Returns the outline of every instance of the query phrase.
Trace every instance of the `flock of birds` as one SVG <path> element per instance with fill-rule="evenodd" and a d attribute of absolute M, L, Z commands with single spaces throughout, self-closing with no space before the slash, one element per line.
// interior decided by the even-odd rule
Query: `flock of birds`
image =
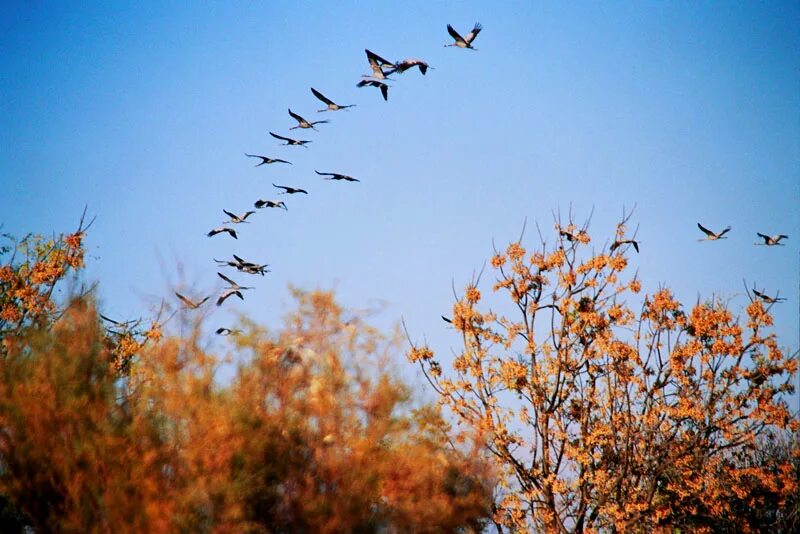
<path fill-rule="evenodd" d="M 366 57 L 371 72 L 355 85 L 360 88 L 373 87 L 379 90 L 384 100 L 388 102 L 390 76 L 396 73 L 401 74 L 415 67 L 424 75 L 433 68 L 425 61 L 418 59 L 407 59 L 397 62 L 392 62 L 365 48 Z M 262 209 L 273 208 L 289 210 L 284 200 L 258 200 L 254 203 L 255 210 L 248 210 L 240 214 L 223 209 L 223 213 L 229 218 L 221 226 L 211 229 L 206 236 L 213 237 L 223 233 L 238 240 L 238 233 L 231 225 L 249 223 L 248 219 Z M 246 260 L 234 254 L 230 260 L 214 260 L 219 268 L 232 268 L 241 273 L 262 276 L 269 272 L 269 265 Z M 220 306 L 233 295 L 244 301 L 244 292 L 255 287 L 242 285 L 220 272 L 216 274 L 227 284 L 216 299 L 216 305 Z M 478 22 L 464 37 L 448 24 L 447 31 L 454 41 L 444 47 L 456 47 L 464 49 L 477 50 L 472 44 L 483 28 Z M 311 93 L 326 106 L 317 112 L 334 112 L 354 108 L 355 104 L 340 105 L 312 86 Z M 298 123 L 288 130 L 318 130 L 315 126 L 329 123 L 328 120 L 309 120 L 288 108 L 288 115 Z M 731 226 L 716 233 L 698 222 L 698 227 L 706 236 L 698 241 L 714 241 L 726 239 Z M 292 165 L 290 161 L 258 154 L 245 153 L 246 157 L 260 160 L 255 167 L 277 164 Z M 282 142 L 282 146 L 298 146 L 306 148 L 312 141 L 292 138 L 269 131 L 270 136 Z M 357 178 L 337 172 L 323 172 L 315 170 L 316 174 L 327 180 L 350 182 L 360 182 Z M 758 232 L 758 237 L 764 241 L 755 245 L 782 246 L 782 240 L 789 238 L 785 234 L 769 235 Z M 174 293 L 187 309 L 194 310 L 199 308 L 210 299 L 210 295 L 198 300 L 193 300 L 180 293 Z M 303 188 L 272 183 L 281 195 L 309 195 L 308 191 Z M 772 304 L 786 300 L 777 295 L 770 296 L 753 288 L 753 295 L 767 303 Z M 633 239 L 615 241 L 610 247 L 611 253 L 623 244 L 631 245 L 639 253 L 639 242 Z M 221 326 L 215 333 L 219 335 L 231 335 L 240 331 Z M 565 231 L 561 231 L 561 236 L 572 242 L 577 237 Z"/>
<path fill-rule="evenodd" d="M 360 88 L 373 87 L 379 90 L 384 100 L 388 101 L 390 86 L 385 82 L 393 80 L 389 77 L 396 73 L 401 74 L 415 67 L 424 75 L 433 68 L 426 61 L 411 58 L 396 62 L 392 62 L 365 48 L 367 59 L 371 72 L 355 85 Z M 254 203 L 255 210 L 248 210 L 240 214 L 223 209 L 223 213 L 229 218 L 220 225 L 205 234 L 209 237 L 225 234 L 234 239 L 238 239 L 238 234 L 233 225 L 249 223 L 247 219 L 256 214 L 256 210 L 271 208 L 289 210 L 284 200 L 259 200 Z M 269 265 L 246 260 L 233 253 L 231 260 L 214 260 L 219 268 L 230 267 L 241 273 L 262 276 L 269 272 Z M 216 305 L 220 306 L 228 299 L 234 296 L 244 301 L 244 291 L 255 289 L 251 286 L 243 286 L 221 272 L 217 272 L 218 277 L 227 284 L 216 299 Z M 470 32 L 463 36 L 448 24 L 446 29 L 454 41 L 444 46 L 473 50 L 477 50 L 472 44 L 483 28 L 477 22 Z M 312 86 L 311 93 L 326 106 L 317 112 L 335 112 L 355 107 L 355 104 L 339 105 Z M 317 131 L 316 125 L 327 124 L 328 120 L 311 121 L 288 108 L 288 115 L 298 123 L 289 131 L 298 129 Z M 198 309 L 211 299 L 211 295 L 198 300 L 194 300 L 176 291 L 175 295 L 183 304 L 185 309 L 192 310 Z M 290 161 L 258 154 L 245 153 L 246 157 L 260 160 L 255 167 L 277 164 L 292 165 Z M 298 146 L 306 148 L 311 141 L 284 136 L 270 131 L 270 136 L 282 142 L 281 146 Z M 350 182 L 360 182 L 357 178 L 337 172 L 323 172 L 315 170 L 316 174 L 327 180 Z M 308 191 L 302 188 L 272 183 L 281 195 L 308 195 Z M 221 326 L 215 333 L 224 336 L 238 333 L 240 331 Z"/>

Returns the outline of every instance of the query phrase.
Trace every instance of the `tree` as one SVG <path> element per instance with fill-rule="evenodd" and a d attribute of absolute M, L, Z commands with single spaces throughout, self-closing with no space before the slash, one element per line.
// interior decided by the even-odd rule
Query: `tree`
<path fill-rule="evenodd" d="M 484 311 L 478 279 L 469 284 L 453 306 L 452 326 L 461 336 L 461 347 L 447 370 L 427 346 L 412 346 L 408 359 L 419 364 L 443 403 L 461 426 L 476 430 L 500 474 L 494 521 L 498 528 L 554 532 L 641 531 L 681 526 L 701 531 L 741 510 L 733 502 L 745 500 L 750 507 L 760 507 L 768 498 L 779 505 L 795 491 L 798 476 L 788 459 L 778 459 L 770 465 L 735 462 L 737 455 L 752 453 L 766 434 L 798 429 L 798 418 L 790 413 L 780 394 L 791 392 L 797 361 L 783 353 L 769 327 L 773 324 L 769 306 L 757 299 L 750 301 L 740 321 L 719 298 L 695 304 L 688 312 L 666 287 L 646 296 L 635 312 L 632 303 L 642 284 L 636 276 L 626 278 L 627 254 L 636 243 L 626 236 L 625 218 L 618 224 L 613 243 L 592 254 L 587 226 L 556 224 L 555 246 L 542 241 L 537 250 L 529 254 L 518 241 L 492 256 L 491 265 L 497 277 L 493 288 L 507 313 Z M 745 515 L 735 517 L 742 532 L 756 528 Z"/>
<path fill-rule="evenodd" d="M 68 271 L 79 272 L 83 255 L 80 232 L 51 241 L 21 240 L 24 261 L 9 260 L 4 266 L 0 300 L 10 311 L 3 326 L 0 364 L 0 530 L 14 532 L 29 527 L 42 532 L 203 532 L 480 531 L 491 507 L 487 465 L 468 450 L 451 448 L 438 408 L 414 402 L 410 390 L 392 375 L 388 361 L 398 345 L 335 303 L 332 293 L 294 291 L 299 307 L 275 333 L 249 323 L 229 339 L 239 365 L 234 381 L 222 384 L 215 376 L 224 359 L 210 350 L 199 318 L 184 337 L 169 333 L 169 326 L 155 320 L 147 330 L 135 328 L 140 322 L 115 321 L 111 326 L 96 310 L 91 293 L 83 290 L 57 303 L 52 290 Z"/>

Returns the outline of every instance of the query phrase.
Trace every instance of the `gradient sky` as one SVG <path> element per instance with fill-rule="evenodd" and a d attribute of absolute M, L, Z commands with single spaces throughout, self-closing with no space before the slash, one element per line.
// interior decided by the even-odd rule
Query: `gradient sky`
<path fill-rule="evenodd" d="M 413 335 L 446 352 L 458 341 L 438 317 L 452 308 L 452 283 L 461 288 L 492 254 L 492 240 L 503 246 L 518 236 L 526 218 L 531 246 L 536 236 L 534 222 L 551 233 L 554 211 L 573 212 L 580 221 L 593 211 L 592 235 L 602 244 L 624 208 L 637 207 L 631 224 L 638 227 L 643 250 L 633 261 L 648 291 L 666 283 L 688 304 L 715 294 L 728 298 L 736 310 L 744 307 L 743 281 L 789 300 L 775 309 L 778 337 L 793 350 L 798 346 L 800 196 L 800 4 L 793 2 L 493 3 L 393 2 L 291 2 L 5 3 L 0 14 L 0 223 L 11 233 L 70 231 L 85 206 L 97 219 L 88 238 L 88 277 L 101 282 L 99 294 L 109 316 L 137 317 L 177 286 L 196 296 L 219 286 L 212 257 L 240 256 L 270 263 L 273 270 L 246 299 L 214 313 L 211 326 L 228 325 L 235 310 L 272 325 L 289 309 L 288 286 L 335 288 L 344 304 L 361 309 L 386 302 L 378 323 L 392 325 L 403 315 Z M 390 59 L 423 57 L 435 68 L 423 77 L 416 70 L 397 76 L 387 104 L 375 89 L 354 87 L 367 70 L 364 47 Z M 309 197 L 287 197 L 289 212 L 262 210 L 240 230 L 240 240 L 204 234 L 223 220 L 222 208 L 244 212 L 258 198 L 275 198 L 272 182 L 307 187 Z M 279 146 L 267 131 L 286 133 L 293 124 L 286 107 L 310 118 L 332 120 L 300 138 L 313 140 L 309 149 Z M 485 26 L 472 51 L 446 47 L 448 22 L 465 33 L 476 20 Z M 352 111 L 318 115 L 311 85 L 343 104 L 358 104 Z M 730 240 L 698 244 L 697 221 L 717 230 L 732 224 Z M 295 165 L 254 168 L 245 151 L 289 159 Z M 755 247 L 756 231 L 791 235 L 786 247 Z M 322 181 L 313 169 L 346 173 L 362 179 L 357 184 Z"/>

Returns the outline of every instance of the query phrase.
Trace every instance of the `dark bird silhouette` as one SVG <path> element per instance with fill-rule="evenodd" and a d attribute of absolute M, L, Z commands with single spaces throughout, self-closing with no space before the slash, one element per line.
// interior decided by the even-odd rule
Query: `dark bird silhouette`
<path fill-rule="evenodd" d="M 374 87 L 379 88 L 382 94 L 385 101 L 388 101 L 388 90 L 389 86 L 382 82 L 375 80 L 362 80 L 356 85 L 359 87 L 370 86 Z"/>
<path fill-rule="evenodd" d="M 359 182 L 361 181 L 350 176 L 337 173 L 320 172 L 315 169 L 315 173 L 322 176 L 327 176 L 326 180 L 343 180 L 353 182 Z"/>
<path fill-rule="evenodd" d="M 218 272 L 217 271 L 218 276 L 230 285 L 228 289 L 233 289 L 237 291 L 252 289 L 254 287 L 241 286 L 237 283 L 223 274 Z"/>
<path fill-rule="evenodd" d="M 217 306 L 221 306 L 224 301 L 230 296 L 234 295 L 238 296 L 242 300 L 244 300 L 242 293 L 238 290 L 231 288 L 227 289 L 221 294 L 216 303 Z"/>
<path fill-rule="evenodd" d="M 452 324 L 452 320 L 449 318 L 443 315 L 441 315 L 442 320 L 450 324 Z"/>
<path fill-rule="evenodd" d="M 409 69 L 414 67 L 418 67 L 421 73 L 425 75 L 428 69 L 434 70 L 424 61 L 419 59 L 410 59 L 406 59 L 394 65 L 398 73 L 402 73 Z"/>
<path fill-rule="evenodd" d="M 357 105 L 339 105 L 334 102 L 312 87 L 311 90 L 314 96 L 327 105 L 327 109 L 316 110 L 319 112 L 332 111 L 336 111 L 353 107 Z"/>
<path fill-rule="evenodd" d="M 187 308 L 192 309 L 197 309 L 208 300 L 210 296 L 205 297 L 205 298 L 198 302 L 194 302 L 181 294 L 175 291 L 175 295 L 185 304 Z"/>
<path fill-rule="evenodd" d="M 271 272 L 267 268 L 270 264 L 259 264 L 252 262 L 246 261 L 234 254 L 233 256 L 234 260 L 219 260 L 214 257 L 214 261 L 218 263 L 218 267 L 224 267 L 226 266 L 235 268 L 239 271 L 249 274 L 261 274 L 263 277 L 267 272 Z"/>
<path fill-rule="evenodd" d="M 283 201 L 262 200 L 260 199 L 254 203 L 254 207 L 259 209 L 264 208 L 281 208 L 288 211 L 288 209 Z"/>
<path fill-rule="evenodd" d="M 246 212 L 240 216 L 233 213 L 224 209 L 223 208 L 223 212 L 230 217 L 230 220 L 225 222 L 235 223 L 234 224 L 249 222 L 245 220 L 256 211 L 250 210 Z"/>
<path fill-rule="evenodd" d="M 771 236 L 767 235 L 757 232 L 757 235 L 763 239 L 765 243 L 757 243 L 758 245 L 773 246 L 785 246 L 779 242 L 783 239 L 788 239 L 789 236 L 782 234 Z"/>
<path fill-rule="evenodd" d="M 269 132 L 271 136 L 277 139 L 285 141 L 284 145 L 288 146 L 292 145 L 297 146 L 304 146 L 312 141 L 306 140 L 297 140 L 282 136 L 279 135 L 272 132 Z"/>
<path fill-rule="evenodd" d="M 307 190 L 286 186 L 278 185 L 273 183 L 272 185 L 277 188 L 285 190 L 284 191 L 284 192 L 278 194 L 296 194 L 300 193 L 304 194 L 308 194 Z"/>
<path fill-rule="evenodd" d="M 207 237 L 212 237 L 220 233 L 226 232 L 235 239 L 238 239 L 236 231 L 230 228 L 224 227 L 219 227 L 213 229 L 207 233 Z"/>
<path fill-rule="evenodd" d="M 785 301 L 787 298 L 781 298 L 777 296 L 773 297 L 767 295 L 754 289 L 753 288 L 753 293 L 762 300 L 767 303 L 772 304 Z"/>
<path fill-rule="evenodd" d="M 698 228 L 708 237 L 697 240 L 699 241 L 703 241 L 707 240 L 712 241 L 721 239 L 725 239 L 724 235 L 731 230 L 730 226 L 726 227 L 725 229 L 718 233 L 713 232 L 699 223 L 697 223 Z"/>
<path fill-rule="evenodd" d="M 381 57 L 367 49 L 365 49 L 369 64 L 373 72 L 372 75 L 365 75 L 364 77 L 370 77 L 379 80 L 387 79 L 389 75 L 393 73 L 397 70 L 393 62 L 391 62 Z M 389 67 L 385 71 L 384 67 Z"/>
<path fill-rule="evenodd" d="M 610 251 L 612 252 L 620 246 L 624 244 L 632 244 L 637 253 L 639 253 L 639 243 L 635 240 L 629 239 L 631 240 L 615 240 L 610 247 Z"/>
<path fill-rule="evenodd" d="M 313 125 L 330 122 L 326 120 L 314 121 L 312 122 L 307 120 L 301 116 L 295 113 L 289 108 L 288 111 L 289 115 L 297 121 L 298 125 L 289 129 L 291 130 L 299 128 L 306 129 L 312 129 L 316 130 Z"/>
<path fill-rule="evenodd" d="M 266 156 L 258 155 L 244 154 L 248 157 L 254 158 L 258 158 L 262 160 L 260 164 L 259 162 L 256 166 L 261 166 L 267 164 L 280 163 L 293 164 L 290 162 L 282 159 L 272 158 Z"/>
<path fill-rule="evenodd" d="M 222 328 L 218 328 L 215 332 L 217 335 L 226 336 L 240 334 L 242 333 L 242 331 L 237 329 L 232 329 L 224 327 L 220 327 Z"/>
<path fill-rule="evenodd" d="M 471 44 L 478 35 L 482 29 L 482 26 L 476 22 L 472 30 L 466 37 L 462 37 L 449 23 L 447 27 L 448 32 L 455 41 L 454 43 L 445 45 L 445 47 L 454 46 L 461 48 L 476 50 Z"/>

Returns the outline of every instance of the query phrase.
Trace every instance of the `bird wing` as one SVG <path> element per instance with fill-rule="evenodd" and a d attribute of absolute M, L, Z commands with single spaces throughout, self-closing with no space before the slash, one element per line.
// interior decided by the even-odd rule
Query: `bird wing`
<path fill-rule="evenodd" d="M 381 84 L 377 86 L 379 86 L 382 94 L 385 101 L 388 101 L 388 85 L 385 84 Z"/>
<path fill-rule="evenodd" d="M 639 246 L 638 242 L 634 240 L 634 241 L 631 242 L 633 246 L 637 253 L 639 253 Z"/>
<path fill-rule="evenodd" d="M 289 142 L 294 140 L 290 138 L 289 138 L 276 134 L 272 132 L 269 132 L 271 136 L 272 136 L 277 139 L 283 140 Z"/>
<path fill-rule="evenodd" d="M 304 189 L 294 189 L 295 192 L 300 193 L 308 194 L 308 191 Z"/>
<path fill-rule="evenodd" d="M 363 86 L 369 85 L 370 81 L 371 80 L 361 80 L 361 81 L 357 83 L 357 87 L 365 87 Z"/>
<path fill-rule="evenodd" d="M 233 219 L 237 219 L 238 217 L 233 213 L 224 209 L 222 211 L 227 215 Z"/>
<path fill-rule="evenodd" d="M 288 191 L 292 188 L 285 186 L 277 185 L 273 183 L 272 185 L 277 188 L 283 189 L 286 191 Z"/>
<path fill-rule="evenodd" d="M 480 32 L 482 30 L 482 26 L 478 23 L 476 23 L 473 28 L 472 30 L 465 38 L 466 43 L 470 44 L 477 36 Z"/>
<path fill-rule="evenodd" d="M 757 235 L 766 241 L 768 241 L 772 238 L 770 236 L 763 234 L 759 232 L 757 232 Z"/>
<path fill-rule="evenodd" d="M 185 304 L 190 307 L 195 307 L 196 305 L 190 300 L 186 297 L 175 291 L 175 295 Z"/>
<path fill-rule="evenodd" d="M 263 156 L 257 155 L 253 155 L 245 153 L 246 156 L 249 157 L 254 158 L 267 159 Z"/>
<path fill-rule="evenodd" d="M 368 59 L 371 65 L 372 64 L 389 65 L 393 65 L 393 63 L 381 57 L 367 49 L 365 49 Z"/>
<path fill-rule="evenodd" d="M 316 170 L 315 169 L 315 173 L 319 175 L 326 176 L 334 176 L 334 173 L 322 172 L 320 172 Z"/>
<path fill-rule="evenodd" d="M 225 228 L 221 231 L 224 231 L 228 233 L 235 239 L 238 239 L 236 232 L 236 231 L 230 228 Z"/>
<path fill-rule="evenodd" d="M 295 113 L 292 112 L 291 109 L 288 109 L 288 112 L 292 118 L 293 118 L 300 123 L 307 122 L 304 118 Z"/>
<path fill-rule="evenodd" d="M 292 165 L 292 163 L 286 160 L 280 159 L 274 159 L 271 161 L 275 162 L 279 162 L 288 164 Z"/>
<path fill-rule="evenodd" d="M 323 94 L 316 90 L 315 90 L 312 86 L 311 91 L 314 95 L 316 97 L 324 103 L 330 105 L 335 105 L 335 103 L 323 95 Z"/>
<path fill-rule="evenodd" d="M 233 254 L 233 258 L 238 262 L 242 264 L 248 263 L 240 257 L 235 254 Z"/>
<path fill-rule="evenodd" d="M 238 284 L 229 278 L 224 275 L 224 274 L 217 272 L 218 276 L 232 286 L 238 287 Z"/>
<path fill-rule="evenodd" d="M 710 230 L 706 228 L 701 224 L 698 221 L 697 225 L 700 230 L 704 233 L 709 236 L 713 236 L 716 234 Z"/>
<path fill-rule="evenodd" d="M 753 289 L 753 293 L 760 298 L 765 299 L 767 298 L 767 296 L 757 290 Z"/>
<path fill-rule="evenodd" d="M 112 319 L 102 314 L 98 314 L 102 319 L 112 324 L 116 325 L 121 326 L 121 323 Z"/>
<path fill-rule="evenodd" d="M 732 227 L 728 226 L 718 234 L 718 237 L 721 237 L 731 230 L 731 228 Z"/>
<path fill-rule="evenodd" d="M 447 28 L 448 32 L 452 38 L 456 40 L 457 41 L 466 42 L 462 36 L 449 24 L 448 23 Z"/>
<path fill-rule="evenodd" d="M 245 220 L 251 215 L 255 213 L 255 211 L 250 210 L 246 212 L 245 212 L 243 216 L 242 215 L 241 220 Z"/>

